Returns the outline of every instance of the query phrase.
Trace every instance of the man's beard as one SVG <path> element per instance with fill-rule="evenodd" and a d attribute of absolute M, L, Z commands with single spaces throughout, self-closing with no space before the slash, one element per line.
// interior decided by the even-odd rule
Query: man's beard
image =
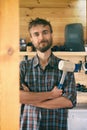
<path fill-rule="evenodd" d="M 52 44 L 52 38 L 50 41 L 46 40 L 42 40 L 39 44 L 43 44 L 45 42 L 46 45 L 44 47 L 44 44 L 41 48 L 40 46 L 36 47 L 35 46 L 36 50 L 39 50 L 41 52 L 45 52 L 51 48 Z"/>

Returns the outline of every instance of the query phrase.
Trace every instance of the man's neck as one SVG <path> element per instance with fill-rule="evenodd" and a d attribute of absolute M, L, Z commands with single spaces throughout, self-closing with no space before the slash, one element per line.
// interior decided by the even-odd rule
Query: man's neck
<path fill-rule="evenodd" d="M 51 54 L 51 49 L 47 50 L 47 51 L 43 53 L 39 51 L 37 51 L 37 54 L 39 58 L 40 62 L 40 63 L 42 66 L 46 66 L 48 63 L 49 58 Z"/>

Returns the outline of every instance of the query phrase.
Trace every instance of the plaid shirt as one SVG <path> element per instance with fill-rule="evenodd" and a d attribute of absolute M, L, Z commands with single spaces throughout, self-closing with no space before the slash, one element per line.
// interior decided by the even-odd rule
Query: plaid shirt
<path fill-rule="evenodd" d="M 20 84 L 23 83 L 27 84 L 28 87 L 29 85 L 29 90 L 33 92 L 44 92 L 51 91 L 55 85 L 59 86 L 58 85 L 61 78 L 62 73 L 63 72 L 58 69 L 58 64 L 60 59 L 55 56 L 52 53 L 49 59 L 48 65 L 46 66 L 45 70 L 42 69 L 39 63 L 39 60 L 37 54 L 34 58 L 27 61 L 22 61 L 20 65 Z M 20 125 L 20 130 L 67 130 L 67 116 L 68 110 L 67 108 L 59 109 L 46 109 L 33 106 L 24 104 L 24 108 L 22 104 L 21 108 L 22 109 L 20 116 L 21 114 Z M 73 73 L 68 72 L 64 82 L 63 95 L 64 96 L 71 100 L 73 104 L 74 107 L 76 103 L 76 94 L 75 81 Z M 22 87 L 19 88 L 22 89 Z"/>

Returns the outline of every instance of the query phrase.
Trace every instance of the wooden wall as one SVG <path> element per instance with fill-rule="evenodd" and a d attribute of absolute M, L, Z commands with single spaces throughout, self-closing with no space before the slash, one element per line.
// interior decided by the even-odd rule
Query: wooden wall
<path fill-rule="evenodd" d="M 85 42 L 87 41 L 86 32 L 86 0 L 20 0 L 20 38 L 24 38 L 27 40 L 25 41 L 30 41 L 28 32 L 27 27 L 28 29 L 28 23 L 31 18 L 39 17 L 44 18 L 45 18 L 50 21 L 53 27 L 54 35 L 54 44 L 58 44 L 59 45 L 64 44 L 64 31 L 66 24 L 73 23 L 82 23 L 84 28 L 84 38 Z"/>
<path fill-rule="evenodd" d="M 19 57 L 18 53 L 19 47 L 18 49 L 19 37 L 19 4 L 18 0 L 0 0 L 0 130 L 19 130 Z"/>

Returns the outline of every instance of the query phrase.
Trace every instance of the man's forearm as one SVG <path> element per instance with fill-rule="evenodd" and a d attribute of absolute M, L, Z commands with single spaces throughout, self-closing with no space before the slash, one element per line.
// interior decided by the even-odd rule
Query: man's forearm
<path fill-rule="evenodd" d="M 56 98 L 62 95 L 62 90 L 59 89 L 55 86 L 51 91 L 47 92 L 31 92 L 27 90 L 22 91 L 24 90 L 20 90 L 20 103 L 25 104 L 36 104 L 40 102 L 44 102 L 43 101 Z"/>
<path fill-rule="evenodd" d="M 20 89 L 20 103 L 25 104 L 31 104 L 35 103 L 36 105 L 36 103 L 41 102 L 45 100 L 52 99 L 53 98 L 52 93 L 53 92 L 29 92 L 21 91 Z"/>
<path fill-rule="evenodd" d="M 62 96 L 60 97 L 48 100 L 35 104 L 33 104 L 34 106 L 44 108 L 51 109 L 64 108 L 71 108 L 73 106 L 72 102 L 68 99 Z"/>

